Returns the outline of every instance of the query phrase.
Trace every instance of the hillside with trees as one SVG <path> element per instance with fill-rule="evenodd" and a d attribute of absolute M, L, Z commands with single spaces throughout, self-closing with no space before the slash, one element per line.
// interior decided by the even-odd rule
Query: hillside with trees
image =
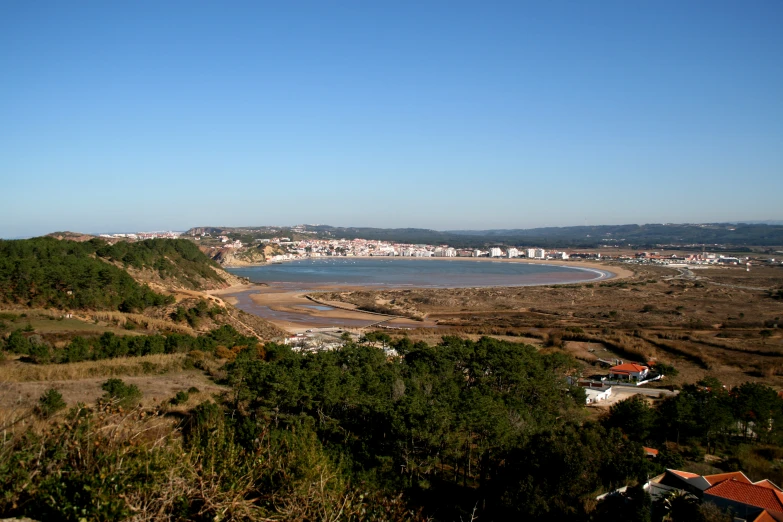
<path fill-rule="evenodd" d="M 207 257 L 193 242 L 182 239 L 152 239 L 136 242 L 118 242 L 110 244 L 97 239 L 85 243 L 92 248 L 97 257 L 143 275 L 152 275 L 166 286 L 175 286 L 193 289 L 207 289 L 228 286 L 228 281 L 232 276 L 221 270 L 218 264 Z"/>
<path fill-rule="evenodd" d="M 25 240 L 0 241 L 0 303 L 42 308 L 109 310 L 131 312 L 171 303 L 173 298 L 164 296 L 139 283 L 128 272 L 143 280 L 152 276 L 164 286 L 197 289 L 227 286 L 227 278 L 232 277 L 220 270 L 217 264 L 208 258 L 191 241 L 156 239 L 133 243 L 121 242 L 110 244 L 98 238 L 82 242 L 43 237 Z"/>
<path fill-rule="evenodd" d="M 99 259 L 96 255 L 96 250 L 108 246 L 101 241 L 78 242 L 48 238 L 36 238 L 27 240 L 0 241 L 0 302 L 6 305 L 40 308 L 110 310 L 133 312 L 152 306 L 159 306 L 173 302 L 173 298 L 164 296 L 137 282 L 124 270 Z"/>

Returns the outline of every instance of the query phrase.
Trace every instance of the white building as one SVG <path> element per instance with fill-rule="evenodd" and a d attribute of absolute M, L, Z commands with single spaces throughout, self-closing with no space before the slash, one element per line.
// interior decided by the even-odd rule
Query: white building
<path fill-rule="evenodd" d="M 584 389 L 586 397 L 586 404 L 592 404 L 606 400 L 612 395 L 612 386 L 606 384 L 602 382 L 590 381 L 582 381 L 577 384 Z M 570 384 L 573 381 L 569 381 Z"/>
<path fill-rule="evenodd" d="M 494 247 L 490 249 L 490 257 L 502 257 L 502 251 L 499 247 Z"/>
<path fill-rule="evenodd" d="M 514 258 L 519 256 L 519 252 L 518 249 L 512 247 L 507 250 L 507 254 L 508 258 Z"/>
<path fill-rule="evenodd" d="M 433 253 L 434 257 L 456 257 L 456 249 L 449 247 L 436 247 Z"/>
<path fill-rule="evenodd" d="M 532 256 L 536 259 L 545 259 L 546 257 L 546 251 L 543 249 L 535 249 L 534 252 L 534 256 Z"/>
<path fill-rule="evenodd" d="M 612 386 L 603 389 L 585 388 L 586 404 L 593 404 L 599 402 L 604 401 L 610 397 L 612 390 Z"/>
<path fill-rule="evenodd" d="M 529 259 L 535 258 L 535 254 L 536 250 L 532 248 L 529 248 L 525 250 L 525 254 L 527 258 L 531 258 Z"/>

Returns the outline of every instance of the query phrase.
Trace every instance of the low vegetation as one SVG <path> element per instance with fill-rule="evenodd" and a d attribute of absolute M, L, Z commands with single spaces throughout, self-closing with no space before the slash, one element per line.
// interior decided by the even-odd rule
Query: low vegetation
<path fill-rule="evenodd" d="M 197 328 L 203 319 L 208 317 L 213 320 L 218 316 L 224 314 L 224 309 L 217 305 L 210 306 L 204 299 L 198 301 L 195 305 L 189 308 L 182 306 L 177 307 L 175 311 L 170 314 L 171 319 L 176 322 L 185 322 L 193 328 Z"/>

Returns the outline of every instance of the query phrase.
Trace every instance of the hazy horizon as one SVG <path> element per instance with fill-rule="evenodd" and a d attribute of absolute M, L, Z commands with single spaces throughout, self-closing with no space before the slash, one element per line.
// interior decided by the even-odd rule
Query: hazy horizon
<path fill-rule="evenodd" d="M 386 227 L 380 226 L 372 227 L 360 224 L 346 225 L 339 225 L 328 223 L 308 223 L 300 222 L 292 224 L 252 224 L 230 225 L 213 223 L 209 224 L 202 223 L 182 228 L 153 227 L 142 229 L 133 228 L 125 229 L 85 230 L 57 229 L 31 235 L 23 235 L 11 237 L 0 235 L 0 239 L 25 239 L 33 237 L 38 237 L 58 232 L 69 232 L 90 235 L 153 232 L 176 232 L 183 233 L 192 228 L 206 227 L 225 228 L 245 228 L 268 227 L 286 229 L 301 225 L 321 225 L 344 228 L 370 228 L 385 229 L 406 228 L 428 230 L 434 230 L 438 232 L 467 231 L 516 230 L 530 230 L 540 228 L 564 228 L 585 226 L 590 227 L 612 226 L 647 225 L 693 225 L 716 224 L 755 224 L 775 226 L 783 225 L 783 220 L 771 220 L 733 221 L 699 221 L 678 223 L 668 222 L 622 223 L 595 223 L 545 226 L 541 227 L 500 227 L 488 229 L 472 228 L 462 228 L 440 229 L 413 226 L 409 227 Z"/>
<path fill-rule="evenodd" d="M 242 1 L 225 5 L 203 2 L 131 3 L 5 2 L 0 7 L 0 177 L 5 196 L 0 207 L 0 237 L 26 237 L 58 231 L 135 231 L 277 222 L 442 230 L 516 228 L 631 223 L 677 223 L 783 220 L 779 202 L 783 189 L 783 74 L 779 53 L 783 46 L 783 3 L 771 0 L 742 4 L 734 1 L 629 3 L 430 2 L 301 2 L 291 6 Z"/>

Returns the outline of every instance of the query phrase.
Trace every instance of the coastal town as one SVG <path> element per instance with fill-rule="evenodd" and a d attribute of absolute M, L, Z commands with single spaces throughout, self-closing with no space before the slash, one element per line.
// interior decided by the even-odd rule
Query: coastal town
<path fill-rule="evenodd" d="M 213 251 L 226 250 L 246 250 L 263 246 L 277 246 L 280 252 L 270 256 L 265 261 L 271 263 L 325 257 L 392 257 L 415 258 L 477 258 L 573 261 L 586 260 L 651 264 L 673 266 L 709 266 L 718 265 L 735 266 L 761 263 L 767 265 L 781 264 L 780 259 L 765 257 L 724 255 L 705 251 L 693 253 L 681 252 L 663 254 L 659 251 L 645 252 L 617 252 L 613 251 L 548 249 L 532 246 L 495 246 L 484 249 L 459 249 L 448 245 L 414 244 L 365 239 L 309 239 L 293 240 L 288 237 L 274 237 L 254 240 L 251 245 L 225 235 L 213 237 L 201 235 L 192 237 L 196 242 L 211 239 L 214 244 L 208 248 Z"/>
<path fill-rule="evenodd" d="M 103 239 L 139 241 L 150 239 L 166 239 L 187 238 L 200 244 L 203 252 L 221 261 L 220 253 L 230 252 L 239 253 L 266 247 L 273 247 L 274 254 L 265 257 L 262 262 L 271 263 L 326 257 L 393 257 L 416 258 L 476 258 L 572 261 L 588 260 L 660 265 L 675 267 L 722 266 L 783 265 L 783 259 L 766 256 L 746 255 L 726 255 L 707 251 L 703 246 L 701 251 L 630 251 L 608 247 L 592 250 L 547 249 L 536 246 L 509 246 L 501 245 L 484 248 L 457 248 L 444 244 L 417 244 L 367 239 L 293 239 L 284 235 L 245 241 L 227 234 L 214 235 L 199 229 L 194 229 L 196 233 L 187 234 L 174 231 L 165 231 L 99 234 Z M 303 230 L 293 228 L 299 234 L 304 234 Z"/>

